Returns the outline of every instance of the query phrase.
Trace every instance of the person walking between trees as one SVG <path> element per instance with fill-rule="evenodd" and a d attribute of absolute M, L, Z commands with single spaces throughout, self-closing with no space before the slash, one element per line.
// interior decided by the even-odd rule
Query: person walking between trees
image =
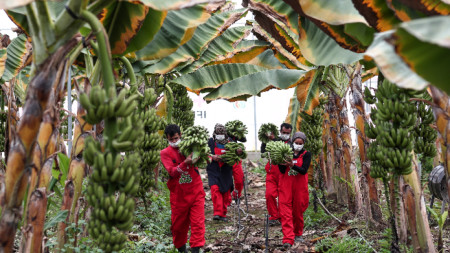
<path fill-rule="evenodd" d="M 241 195 L 244 185 L 244 175 L 242 165 L 242 160 L 240 160 L 240 161 L 234 164 L 232 168 L 234 183 L 234 189 L 232 196 L 234 200 L 236 200 L 241 197 Z M 229 141 L 236 142 L 246 142 L 246 138 L 244 136 L 243 138 L 238 140 L 237 137 L 231 136 L 231 134 L 229 137 Z"/>
<path fill-rule="evenodd" d="M 277 199 L 279 195 L 279 182 L 280 172 L 278 166 L 271 164 L 268 162 L 265 167 L 266 173 L 266 191 L 265 196 L 266 200 L 266 204 L 269 215 L 269 225 L 273 226 L 280 224 L 280 215 L 279 206 L 277 202 Z M 288 123 L 283 123 L 280 127 L 280 139 L 275 138 L 274 132 L 269 138 L 275 141 L 283 140 L 285 143 L 289 143 L 290 139 L 290 135 L 292 130 L 292 126 Z M 265 152 L 266 143 L 262 143 L 261 148 L 261 153 Z"/>
<path fill-rule="evenodd" d="M 213 220 L 223 221 L 227 221 L 226 215 L 228 206 L 231 204 L 231 195 L 230 193 L 233 189 L 232 166 L 225 163 L 221 160 L 220 156 L 225 153 L 225 144 L 229 142 L 225 127 L 223 124 L 216 124 L 214 128 L 213 137 L 209 139 L 208 144 L 210 148 L 212 161 L 207 167 L 208 181 L 211 191 L 211 196 L 213 204 Z"/>
<path fill-rule="evenodd" d="M 170 192 L 171 218 L 172 223 L 171 228 L 173 239 L 173 243 L 179 252 L 187 252 L 186 247 L 188 236 L 189 227 L 191 227 L 190 246 L 192 252 L 200 252 L 200 248 L 204 246 L 205 240 L 205 219 L 204 212 L 205 194 L 202 181 L 197 167 L 193 166 L 192 154 L 185 158 L 179 151 L 178 147 L 181 140 L 181 132 L 179 126 L 170 123 L 165 129 L 164 133 L 170 145 L 160 152 L 162 164 L 169 174 L 169 179 L 167 183 Z M 188 178 L 190 180 L 179 180 Z"/>
<path fill-rule="evenodd" d="M 307 138 L 303 132 L 296 132 L 293 136 L 292 141 L 292 145 L 294 153 L 292 161 L 289 161 L 283 165 L 279 165 L 280 175 L 279 203 L 283 237 L 283 243 L 286 248 L 292 246 L 294 242 L 303 242 L 302 238 L 304 225 L 303 214 L 306 210 L 309 204 L 308 180 L 308 176 L 307 172 L 311 162 L 311 153 L 307 151 L 303 148 Z"/>

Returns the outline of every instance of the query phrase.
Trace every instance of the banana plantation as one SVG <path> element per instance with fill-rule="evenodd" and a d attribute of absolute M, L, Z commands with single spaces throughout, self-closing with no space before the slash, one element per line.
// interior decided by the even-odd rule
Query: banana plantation
<path fill-rule="evenodd" d="M 16 26 L 14 39 L 1 33 L 0 56 L 0 152 L 0 252 L 176 252 L 181 249 L 172 245 L 170 204 L 166 183 L 173 177 L 162 164 L 160 154 L 169 144 L 166 126 L 176 123 L 183 134 L 179 150 L 186 158 L 192 153 L 205 187 L 206 240 L 201 252 L 450 252 L 450 126 L 450 1 L 446 0 L 164 0 L 0 0 L 0 7 Z M 194 126 L 195 115 L 189 93 L 201 94 L 208 103 L 219 100 L 244 101 L 267 91 L 287 89 L 293 92 L 284 122 L 292 125 L 292 134 L 300 131 L 306 134 L 305 149 L 311 153 L 311 163 L 308 170 L 309 207 L 306 211 L 304 240 L 288 249 L 282 248 L 280 227 L 269 227 L 264 202 L 265 159 L 250 159 L 242 143 L 228 143 L 225 148 L 230 151 L 222 158 L 230 164 L 241 162 L 245 172 L 243 197 L 230 205 L 229 215 L 235 222 L 219 223 L 212 221 L 211 197 L 205 170 L 211 161 L 207 141 L 211 134 L 202 126 Z M 259 137 L 271 154 L 280 150 L 288 155 L 272 162 L 281 164 L 292 156 L 291 146 L 270 141 L 263 130 Z M 237 121 L 226 123 L 226 129 L 240 140 L 245 138 L 246 126 Z M 280 122 L 271 122 L 266 130 L 278 136 Z M 179 183 L 191 183 L 192 178 L 183 174 Z"/>

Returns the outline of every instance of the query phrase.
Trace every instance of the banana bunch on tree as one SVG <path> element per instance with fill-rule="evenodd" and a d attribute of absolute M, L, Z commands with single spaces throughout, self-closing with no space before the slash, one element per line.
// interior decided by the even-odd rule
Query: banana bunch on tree
<path fill-rule="evenodd" d="M 436 148 L 435 143 L 437 136 L 437 131 L 429 125 L 434 122 L 434 117 L 432 109 L 423 102 L 417 102 L 418 118 L 418 124 L 413 130 L 413 135 L 415 140 L 414 145 L 414 152 L 417 154 L 421 154 L 421 162 L 424 163 L 427 158 L 431 158 L 435 157 L 437 152 Z M 424 95 L 423 99 L 430 100 L 432 99 L 426 91 L 422 93 Z"/>
<path fill-rule="evenodd" d="M 172 90 L 174 103 L 173 104 L 173 119 L 174 123 L 178 125 L 182 129 L 186 129 L 194 125 L 194 121 L 195 115 L 193 110 L 192 112 L 193 102 L 188 95 L 187 91 L 185 87 L 179 84 L 175 83 L 169 83 Z"/>
<path fill-rule="evenodd" d="M 372 109 L 370 116 L 373 123 L 365 123 L 365 132 L 368 138 L 374 139 L 367 152 L 368 157 L 371 162 L 371 168 L 370 175 L 374 178 L 379 178 L 386 179 L 395 175 L 406 175 L 412 173 L 412 154 L 414 139 L 412 134 L 417 122 L 417 111 L 415 103 L 408 101 L 415 96 L 415 91 L 399 88 L 385 79 L 378 87 L 375 96 L 365 93 L 364 100 L 368 103 L 375 103 L 376 108 Z"/>
<path fill-rule="evenodd" d="M 138 150 L 142 160 L 141 169 L 140 187 L 138 193 L 139 197 L 145 197 L 146 192 L 155 184 L 153 177 L 153 170 L 157 167 L 160 160 L 160 151 L 162 147 L 162 141 L 158 131 L 164 127 L 164 123 L 156 113 L 156 109 L 152 107 L 157 99 L 157 96 L 153 88 L 146 88 L 144 91 L 144 96 L 140 104 L 139 114 L 142 121 L 143 122 L 144 134 Z"/>
<path fill-rule="evenodd" d="M 226 150 L 225 154 L 224 154 L 220 156 L 223 162 L 224 162 L 229 165 L 233 165 L 243 159 L 247 159 L 247 154 L 245 150 L 245 146 L 242 143 L 230 142 L 225 145 L 225 150 Z M 242 153 L 239 155 L 237 152 L 238 148 L 242 150 Z"/>
<path fill-rule="evenodd" d="M 293 152 L 291 146 L 288 144 L 282 141 L 272 141 L 267 143 L 266 148 L 266 154 L 271 163 L 271 164 L 276 165 L 282 164 L 293 159 Z"/>
<path fill-rule="evenodd" d="M 202 126 L 192 126 L 185 130 L 182 135 L 182 140 L 179 146 L 179 151 L 186 157 L 193 153 L 192 160 L 197 160 L 193 165 L 200 168 L 204 168 L 209 161 L 210 149 L 208 145 L 208 133 L 207 129 Z"/>
<path fill-rule="evenodd" d="M 301 123 L 301 131 L 305 133 L 306 136 L 308 136 L 308 140 L 305 144 L 305 149 L 312 153 L 313 161 L 315 161 L 315 156 L 319 155 L 323 148 L 323 143 L 322 139 L 323 131 L 323 119 L 324 111 L 322 107 L 318 105 L 313 111 L 311 116 L 306 113 L 301 111 L 300 115 L 303 119 Z"/>
<path fill-rule="evenodd" d="M 248 134 L 248 131 L 246 126 L 242 121 L 238 120 L 231 120 L 233 121 L 228 121 L 225 125 L 226 130 L 228 135 L 234 137 L 238 139 L 236 140 L 240 140 L 244 138 L 245 138 L 246 134 Z"/>
<path fill-rule="evenodd" d="M 263 143 L 268 143 L 272 140 L 268 137 L 272 134 L 274 134 L 275 138 L 278 138 L 278 130 L 277 126 L 271 123 L 264 123 L 266 124 L 262 124 L 258 132 L 258 139 Z"/>

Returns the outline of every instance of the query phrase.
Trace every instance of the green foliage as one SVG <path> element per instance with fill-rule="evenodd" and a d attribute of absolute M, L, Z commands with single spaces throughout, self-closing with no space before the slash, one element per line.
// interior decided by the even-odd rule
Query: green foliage
<path fill-rule="evenodd" d="M 322 208 L 318 208 L 317 212 L 314 212 L 314 209 L 311 207 L 305 211 L 304 216 L 304 221 L 305 227 L 304 225 L 304 230 L 308 230 L 317 227 L 321 227 L 327 223 L 331 218 L 331 216 L 326 213 Z M 310 199 L 314 198 L 312 197 L 312 191 L 310 191 Z"/>
<path fill-rule="evenodd" d="M 316 252 L 333 253 L 345 253 L 349 252 L 358 253 L 363 253 L 372 252 L 372 250 L 368 244 L 360 238 L 354 238 L 349 236 L 345 236 L 341 238 L 333 238 L 329 237 L 324 239 L 320 241 L 316 244 Z"/>

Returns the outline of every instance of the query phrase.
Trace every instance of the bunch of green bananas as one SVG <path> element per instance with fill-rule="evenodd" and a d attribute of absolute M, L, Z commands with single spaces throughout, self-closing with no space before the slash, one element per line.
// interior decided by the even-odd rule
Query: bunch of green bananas
<path fill-rule="evenodd" d="M 268 143 L 272 140 L 268 137 L 272 134 L 274 134 L 276 139 L 277 137 L 278 139 L 278 130 L 277 126 L 271 123 L 264 123 L 266 124 L 262 124 L 258 132 L 258 139 L 263 143 Z"/>
<path fill-rule="evenodd" d="M 421 163 L 426 163 L 426 158 L 433 158 L 437 153 L 435 143 L 437 136 L 437 131 L 429 125 L 434 121 L 434 116 L 431 108 L 426 106 L 424 102 L 417 102 L 418 116 L 418 126 L 414 128 L 413 134 L 415 141 L 414 146 L 414 150 L 416 154 L 422 154 L 421 159 Z M 428 93 L 424 90 L 422 99 L 431 100 Z"/>
<path fill-rule="evenodd" d="M 133 94 L 127 98 L 125 97 L 128 93 L 128 89 L 122 89 L 116 97 L 116 88 L 112 87 L 107 95 L 107 91 L 98 85 L 94 85 L 91 89 L 89 96 L 85 93 L 81 93 L 79 98 L 80 102 L 83 107 L 87 112 L 85 119 L 89 124 L 96 124 L 100 122 L 105 119 L 117 117 L 125 117 L 131 114 L 136 108 L 137 104 L 136 100 L 139 96 L 137 93 Z"/>
<path fill-rule="evenodd" d="M 194 111 L 191 110 L 193 106 L 193 102 L 188 95 L 187 91 L 185 87 L 179 84 L 175 83 L 169 83 L 172 90 L 174 99 L 173 112 L 173 119 L 175 123 L 183 130 L 188 128 L 194 125 L 194 120 L 195 116 Z"/>
<path fill-rule="evenodd" d="M 198 159 L 193 165 L 197 167 L 202 168 L 206 167 L 206 164 L 209 160 L 210 149 L 208 145 L 208 133 L 207 129 L 202 126 L 192 126 L 185 130 L 182 135 L 182 140 L 179 146 L 179 151 L 186 157 L 193 153 L 192 160 Z"/>
<path fill-rule="evenodd" d="M 86 196 L 89 204 L 93 207 L 93 211 L 91 219 L 88 225 L 89 232 L 98 242 L 100 247 L 107 252 L 117 251 L 123 248 L 126 242 L 126 235 L 121 232 L 129 230 L 133 226 L 134 208 L 135 203 L 133 196 L 137 194 L 139 187 L 140 172 L 139 168 L 140 162 L 140 157 L 139 153 L 128 153 L 123 157 L 121 153 L 134 150 L 139 142 L 142 138 L 144 131 L 140 115 L 137 113 L 130 113 L 125 115 L 115 112 L 103 118 L 103 114 L 92 113 L 93 106 L 88 108 L 86 119 L 97 119 L 91 123 L 104 119 L 108 121 L 114 120 L 117 128 L 116 132 L 111 132 L 105 131 L 101 141 L 94 140 L 92 137 L 86 140 L 86 145 L 83 153 L 83 157 L 86 163 L 93 167 L 93 171 L 89 183 Z M 104 99 L 100 106 L 108 108 L 112 107 L 109 103 L 116 104 L 117 97 L 112 93 L 112 99 Z M 122 104 L 127 104 L 131 107 L 136 107 L 136 102 L 133 101 L 136 96 L 132 95 L 129 99 L 122 98 Z M 119 94 L 126 94 L 125 90 Z"/>
<path fill-rule="evenodd" d="M 243 159 L 247 159 L 247 154 L 245 150 L 245 146 L 241 143 L 234 142 L 230 142 L 225 145 L 225 150 L 226 150 L 225 154 L 221 155 L 221 157 L 222 161 L 229 165 L 233 165 Z M 238 149 L 242 149 L 242 153 L 238 156 L 237 152 Z"/>
<path fill-rule="evenodd" d="M 266 152 L 267 156 L 271 163 L 271 164 L 275 165 L 282 164 L 293 159 L 293 152 L 291 146 L 288 144 L 282 141 L 272 141 L 267 143 L 266 148 Z"/>
<path fill-rule="evenodd" d="M 323 143 L 322 139 L 323 131 L 323 117 L 324 111 L 322 107 L 318 106 L 313 110 L 312 115 L 308 115 L 305 111 L 300 114 L 303 119 L 301 123 L 301 130 L 308 136 L 308 140 L 305 144 L 305 149 L 309 151 L 314 156 L 319 154 L 323 148 Z"/>
<path fill-rule="evenodd" d="M 159 134 L 158 131 L 165 127 L 162 119 L 158 116 L 157 116 L 155 108 L 151 107 L 155 103 L 157 96 L 153 88 L 148 88 L 144 90 L 144 97 L 140 104 L 140 117 L 143 123 L 145 133 L 141 141 L 138 151 L 142 159 L 141 170 L 140 187 L 138 193 L 139 196 L 144 197 L 149 188 L 155 185 L 153 178 L 153 170 L 157 167 L 160 160 L 160 151 L 162 148 L 162 139 Z"/>
<path fill-rule="evenodd" d="M 239 140 L 243 139 L 246 135 L 248 132 L 247 128 L 243 122 L 239 120 L 235 120 L 231 121 L 228 121 L 225 125 L 226 130 L 228 135 L 231 136 L 235 137 Z"/>
<path fill-rule="evenodd" d="M 413 144 L 412 131 L 416 124 L 417 116 L 416 105 L 408 100 L 416 93 L 409 90 L 399 88 L 386 80 L 379 85 L 374 97 L 370 94 L 371 98 L 369 102 L 375 102 L 371 100 L 372 99 L 377 101 L 374 103 L 377 107 L 372 109 L 371 116 L 373 123 L 365 123 L 365 132 L 366 136 L 375 140 L 370 144 L 367 155 L 371 163 L 371 168 L 370 175 L 374 178 L 388 178 L 390 174 L 395 175 L 406 175 L 412 173 L 412 157 L 411 152 L 413 148 Z"/>

